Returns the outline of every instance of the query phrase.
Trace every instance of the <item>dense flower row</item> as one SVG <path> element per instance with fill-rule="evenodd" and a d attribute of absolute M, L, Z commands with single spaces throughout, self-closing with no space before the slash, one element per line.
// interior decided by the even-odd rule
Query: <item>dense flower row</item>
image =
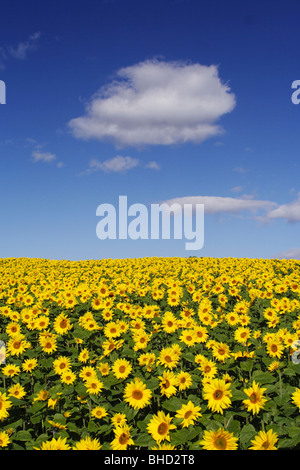
<path fill-rule="evenodd" d="M 111 449 L 115 450 L 138 449 L 230 449 L 299 449 L 300 399 L 299 378 L 300 364 L 294 359 L 300 334 L 300 263 L 292 260 L 268 260 L 192 258 L 153 258 L 72 262 L 22 258 L 0 259 L 0 447 L 4 449 Z"/>

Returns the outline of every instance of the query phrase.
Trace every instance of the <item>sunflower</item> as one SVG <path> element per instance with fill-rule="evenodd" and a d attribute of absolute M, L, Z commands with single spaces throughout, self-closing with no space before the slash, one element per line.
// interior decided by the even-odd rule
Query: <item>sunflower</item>
<path fill-rule="evenodd" d="M 134 445 L 134 441 L 132 439 L 130 435 L 130 431 L 131 427 L 129 427 L 126 423 L 117 427 L 113 430 L 115 437 L 113 441 L 112 441 L 110 445 L 113 450 L 126 450 L 128 446 L 133 445 Z"/>
<path fill-rule="evenodd" d="M 293 403 L 299 408 L 300 411 L 300 389 L 296 387 L 295 390 L 295 391 L 292 395 L 292 399 Z"/>
<path fill-rule="evenodd" d="M 68 357 L 64 356 L 59 356 L 58 358 L 53 361 L 53 367 L 55 371 L 58 375 L 60 375 L 65 371 L 69 369 L 70 369 L 70 360 Z"/>
<path fill-rule="evenodd" d="M 88 436 L 84 438 L 83 438 L 78 442 L 77 442 L 73 448 L 73 450 L 100 450 L 102 446 L 101 446 L 99 441 L 97 438 L 93 439 L 89 436 Z"/>
<path fill-rule="evenodd" d="M 61 335 L 67 334 L 70 329 L 72 329 L 72 327 L 71 323 L 69 319 L 65 314 L 61 313 L 61 314 L 57 316 L 53 324 L 53 326 L 56 332 L 57 333 Z"/>
<path fill-rule="evenodd" d="M 107 416 L 107 411 L 104 407 L 100 406 L 98 406 L 93 409 L 92 408 L 91 415 L 94 417 L 98 419 L 100 419 L 106 416 Z"/>
<path fill-rule="evenodd" d="M 193 346 L 197 341 L 197 336 L 194 330 L 189 329 L 184 331 L 183 331 L 179 338 L 181 342 L 185 343 L 188 347 L 191 346 Z"/>
<path fill-rule="evenodd" d="M 70 450 L 71 448 L 66 442 L 66 440 L 67 438 L 58 437 L 56 440 L 56 438 L 52 438 L 52 440 L 43 442 L 39 448 L 34 447 L 34 450 L 42 450 L 46 451 L 53 450 Z"/>
<path fill-rule="evenodd" d="M 0 431 L 0 447 L 5 448 L 3 447 L 7 447 L 10 442 L 10 439 L 8 433 L 4 431 Z"/>
<path fill-rule="evenodd" d="M 237 445 L 238 438 L 234 437 L 233 433 L 231 433 L 221 428 L 216 431 L 204 431 L 203 440 L 200 441 L 200 445 L 202 445 L 205 450 L 237 450 L 238 444 Z"/>
<path fill-rule="evenodd" d="M 140 329 L 133 333 L 134 347 L 134 351 L 137 351 L 141 349 L 145 349 L 147 346 L 151 338 L 150 337 L 143 329 Z"/>
<path fill-rule="evenodd" d="M 169 414 L 165 415 L 164 411 L 158 411 L 157 415 L 154 415 L 148 424 L 147 429 L 149 433 L 156 442 L 159 443 L 163 440 L 170 441 L 170 436 L 169 434 L 170 430 L 177 428 L 174 424 L 171 424 L 172 419 Z"/>
<path fill-rule="evenodd" d="M 9 395 L 18 399 L 22 399 L 26 394 L 26 393 L 23 386 L 22 386 L 18 383 L 10 387 L 8 390 Z"/>
<path fill-rule="evenodd" d="M 235 340 L 240 343 L 243 344 L 247 343 L 247 342 L 251 335 L 251 332 L 249 328 L 241 326 L 242 327 L 237 328 L 234 335 Z"/>
<path fill-rule="evenodd" d="M 178 410 L 176 414 L 176 418 L 178 418 L 182 420 L 181 425 L 183 427 L 188 427 L 191 423 L 193 426 L 195 419 L 196 421 L 198 417 L 202 416 L 200 412 L 201 408 L 200 406 L 196 406 L 190 401 L 185 405 L 183 404 L 180 410 Z"/>
<path fill-rule="evenodd" d="M 156 357 L 154 353 L 144 353 L 139 356 L 138 361 L 140 366 L 145 366 L 147 367 L 147 371 L 151 371 L 155 362 Z"/>
<path fill-rule="evenodd" d="M 200 367 L 197 369 L 201 370 L 202 373 L 205 378 L 213 378 L 218 372 L 217 367 L 214 361 L 204 358 L 204 360 L 200 363 Z"/>
<path fill-rule="evenodd" d="M 79 374 L 79 377 L 83 380 L 85 381 L 90 379 L 91 378 L 97 378 L 97 373 L 94 367 L 92 366 L 83 366 Z"/>
<path fill-rule="evenodd" d="M 163 330 L 167 333 L 173 333 L 177 330 L 178 326 L 176 317 L 174 316 L 172 312 L 167 312 L 163 315 L 162 320 L 162 324 Z"/>
<path fill-rule="evenodd" d="M 13 356 L 18 356 L 22 354 L 26 349 L 30 347 L 30 345 L 26 340 L 24 335 L 19 333 L 10 338 L 6 346 L 6 350 L 8 354 L 9 353 Z"/>
<path fill-rule="evenodd" d="M 270 430 L 266 432 L 264 431 L 260 431 L 256 437 L 252 440 L 251 441 L 252 446 L 248 448 L 250 449 L 248 450 L 276 450 L 275 444 L 276 444 L 278 440 L 278 434 L 271 429 Z"/>
<path fill-rule="evenodd" d="M 124 359 L 117 359 L 114 363 L 112 367 L 112 372 L 113 370 L 114 376 L 118 379 L 126 379 L 131 372 L 132 370 L 132 366 L 128 360 Z"/>
<path fill-rule="evenodd" d="M 157 363 L 163 365 L 168 368 L 171 369 L 176 367 L 179 360 L 179 356 L 176 352 L 172 347 L 167 347 L 169 348 L 165 348 L 161 351 Z"/>
<path fill-rule="evenodd" d="M 180 371 L 176 376 L 178 383 L 178 387 L 180 391 L 187 389 L 192 385 L 192 379 L 191 375 L 187 372 L 184 371 Z"/>
<path fill-rule="evenodd" d="M 275 357 L 279 358 L 282 356 L 284 348 L 284 346 L 281 342 L 280 340 L 276 339 L 272 340 L 270 340 L 268 341 L 266 346 L 267 352 L 270 357 Z"/>
<path fill-rule="evenodd" d="M 5 376 L 12 377 L 19 374 L 20 372 L 20 367 L 14 364 L 8 364 L 3 367 L 2 372 Z"/>
<path fill-rule="evenodd" d="M 98 367 L 99 370 L 102 376 L 107 376 L 109 374 L 110 368 L 109 364 L 107 363 L 100 363 Z"/>
<path fill-rule="evenodd" d="M 160 389 L 161 395 L 165 395 L 168 398 L 173 395 L 177 392 L 176 386 L 178 385 L 178 379 L 174 374 L 173 372 L 169 371 L 164 371 L 162 376 L 159 376 L 160 382 Z"/>
<path fill-rule="evenodd" d="M 225 343 L 220 342 L 219 344 L 218 342 L 214 344 L 212 348 L 213 356 L 218 360 L 221 362 L 222 362 L 226 361 L 224 360 L 230 357 L 230 350 L 229 346 Z"/>
<path fill-rule="evenodd" d="M 267 388 L 261 388 L 254 380 L 252 386 L 247 389 L 243 390 L 249 398 L 245 400 L 243 400 L 243 403 L 247 409 L 247 411 L 252 411 L 253 415 L 259 413 L 260 410 L 263 409 L 265 404 L 267 400 L 268 399 L 263 396 L 263 394 L 266 389 Z"/>
<path fill-rule="evenodd" d="M 88 349 L 87 348 L 83 348 L 79 354 L 78 357 L 79 362 L 84 363 L 86 363 L 90 358 L 90 354 Z"/>
<path fill-rule="evenodd" d="M 224 381 L 226 380 L 216 378 L 211 380 L 211 382 L 205 383 L 203 386 L 203 395 L 204 399 L 208 400 L 208 408 L 212 410 L 213 412 L 217 412 L 223 414 L 223 410 L 227 408 L 232 404 L 230 398 L 232 394 L 231 390 L 229 390 L 231 384 Z"/>
<path fill-rule="evenodd" d="M 6 418 L 9 414 L 7 410 L 13 405 L 5 393 L 0 392 L 0 421 Z"/>
<path fill-rule="evenodd" d="M 117 413 L 112 416 L 111 421 L 112 423 L 115 427 L 123 424 L 126 423 L 126 419 L 127 419 L 125 414 L 123 413 Z"/>
<path fill-rule="evenodd" d="M 66 370 L 61 373 L 61 382 L 65 384 L 69 385 L 75 382 L 76 378 L 76 376 L 74 372 L 73 372 L 69 369 L 70 370 Z"/>
<path fill-rule="evenodd" d="M 125 388 L 124 395 L 124 400 L 130 404 L 134 409 L 139 409 L 143 408 L 150 403 L 152 395 L 151 390 L 147 389 L 145 384 L 138 378 L 134 378 L 134 380 L 127 384 Z"/>
<path fill-rule="evenodd" d="M 6 332 L 9 336 L 13 337 L 14 335 L 22 333 L 21 332 L 21 327 L 19 323 L 14 322 L 10 322 L 6 327 Z"/>
<path fill-rule="evenodd" d="M 101 382 L 98 378 L 93 376 L 93 377 L 88 378 L 85 382 L 85 385 L 87 389 L 87 392 L 91 395 L 96 395 L 100 393 L 104 386 L 103 382 Z"/>

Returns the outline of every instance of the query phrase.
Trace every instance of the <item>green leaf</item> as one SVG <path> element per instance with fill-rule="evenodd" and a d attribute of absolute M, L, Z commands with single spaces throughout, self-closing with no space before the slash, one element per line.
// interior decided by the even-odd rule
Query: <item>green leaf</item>
<path fill-rule="evenodd" d="M 272 373 L 268 372 L 265 372 L 257 370 L 255 371 L 254 371 L 252 375 L 252 379 L 256 381 L 255 382 L 261 385 L 270 383 L 274 383 L 275 379 Z"/>
<path fill-rule="evenodd" d="M 162 407 L 167 410 L 170 411 L 174 412 L 179 410 L 182 406 L 182 401 L 175 397 L 173 397 L 168 400 L 162 403 Z"/>
<path fill-rule="evenodd" d="M 250 446 L 251 441 L 254 437 L 256 435 L 256 431 L 253 425 L 249 424 L 243 427 L 240 434 L 240 442 L 243 448 L 246 449 Z"/>
<path fill-rule="evenodd" d="M 14 440 L 19 441 L 27 441 L 32 439 L 30 432 L 21 430 L 23 431 L 18 431 L 18 432 L 14 434 Z"/>

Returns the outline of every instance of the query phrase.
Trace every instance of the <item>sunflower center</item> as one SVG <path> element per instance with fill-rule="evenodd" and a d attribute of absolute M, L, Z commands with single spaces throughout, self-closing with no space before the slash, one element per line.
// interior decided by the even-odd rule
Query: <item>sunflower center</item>
<path fill-rule="evenodd" d="M 277 352 L 277 348 L 278 350 L 277 345 L 273 344 L 271 347 L 272 352 Z"/>
<path fill-rule="evenodd" d="M 225 350 L 222 348 L 221 347 L 218 351 L 219 355 L 224 355 L 225 354 Z"/>
<path fill-rule="evenodd" d="M 169 363 L 173 360 L 171 358 L 168 354 L 166 357 L 165 355 L 165 361 Z"/>
<path fill-rule="evenodd" d="M 122 373 L 124 373 L 126 369 L 127 368 L 123 365 L 122 364 L 119 368 L 119 372 Z"/>
<path fill-rule="evenodd" d="M 223 396 L 223 391 L 221 390 L 216 390 L 213 394 L 214 399 L 218 400 L 222 398 Z"/>
<path fill-rule="evenodd" d="M 134 390 L 132 394 L 132 398 L 136 400 L 141 400 L 143 397 L 143 393 L 139 390 Z"/>
<path fill-rule="evenodd" d="M 256 402 L 257 404 L 258 398 L 258 397 L 256 393 L 254 391 L 250 396 L 249 398 L 251 403 L 255 404 Z"/>
<path fill-rule="evenodd" d="M 217 438 L 216 438 L 215 442 L 215 446 L 217 449 L 224 450 L 226 449 L 227 445 L 226 439 L 222 438 L 224 437 L 219 437 Z"/>
<path fill-rule="evenodd" d="M 189 410 L 185 413 L 184 418 L 184 419 L 188 419 L 192 414 L 192 412 L 193 411 Z"/>
<path fill-rule="evenodd" d="M 269 447 L 269 443 L 270 442 L 266 441 L 262 444 L 262 448 L 265 450 L 267 450 Z"/>
<path fill-rule="evenodd" d="M 123 432 L 120 436 L 119 439 L 119 443 L 122 445 L 124 445 L 128 442 L 128 438 L 127 434 Z"/>
<path fill-rule="evenodd" d="M 167 423 L 164 422 L 159 425 L 157 430 L 158 434 L 163 435 L 167 433 L 168 427 Z"/>
<path fill-rule="evenodd" d="M 170 383 L 168 379 L 165 379 L 163 384 L 162 385 L 163 388 L 166 389 L 170 387 Z"/>

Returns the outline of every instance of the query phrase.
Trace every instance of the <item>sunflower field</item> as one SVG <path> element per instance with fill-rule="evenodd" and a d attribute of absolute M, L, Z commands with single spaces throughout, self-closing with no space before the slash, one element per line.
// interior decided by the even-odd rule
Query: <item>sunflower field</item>
<path fill-rule="evenodd" d="M 300 345 L 300 262 L 291 260 L 276 260 L 221 258 L 155 258 L 73 261 L 21 258 L 0 259 L 0 449 L 7 450 L 144 450 L 156 449 L 185 450 L 255 450 L 300 449 Z"/>

